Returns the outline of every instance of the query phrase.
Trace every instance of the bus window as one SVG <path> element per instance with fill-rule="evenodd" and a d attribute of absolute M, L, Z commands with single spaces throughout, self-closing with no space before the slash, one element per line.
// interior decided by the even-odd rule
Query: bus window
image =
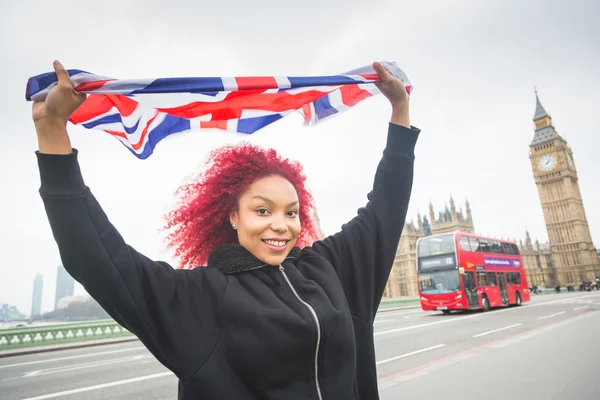
<path fill-rule="evenodd" d="M 440 271 L 429 273 L 423 273 L 419 274 L 419 281 L 420 291 L 424 294 L 436 294 L 451 293 L 461 289 L 460 276 L 456 270 L 450 270 L 448 271 Z"/>
<path fill-rule="evenodd" d="M 496 275 L 494 272 L 487 272 L 486 275 L 487 275 L 487 279 L 489 286 L 497 286 L 497 282 Z"/>
<path fill-rule="evenodd" d="M 487 284 L 486 273 L 484 272 L 477 272 L 477 277 L 478 285 L 479 287 L 483 287 L 488 286 Z"/>
<path fill-rule="evenodd" d="M 488 240 L 484 239 L 480 239 L 479 242 L 479 246 L 480 252 L 490 253 L 491 251 L 491 246 Z"/>
<path fill-rule="evenodd" d="M 511 273 L 507 273 L 507 281 L 509 285 L 520 285 L 521 283 L 521 278 L 520 273 L 516 272 L 509 272 Z"/>
<path fill-rule="evenodd" d="M 513 250 L 513 254 L 515 255 L 519 255 L 519 251 L 517 245 L 515 244 L 510 244 L 510 245 Z"/>
<path fill-rule="evenodd" d="M 418 248 L 418 257 L 425 257 L 446 254 L 451 254 L 455 252 L 454 234 L 446 235 L 423 238 L 420 240 Z"/>
<path fill-rule="evenodd" d="M 510 255 L 514 254 L 513 250 L 510 244 L 508 243 L 502 243 L 502 251 L 504 254 L 508 254 Z"/>
<path fill-rule="evenodd" d="M 465 236 L 460 236 L 459 240 L 461 249 L 464 251 L 468 251 L 468 252 L 472 251 L 469 244 L 469 237 Z"/>
<path fill-rule="evenodd" d="M 501 253 L 501 251 L 500 242 L 493 240 L 489 242 L 491 242 L 491 252 L 494 253 Z"/>
<path fill-rule="evenodd" d="M 469 237 L 470 247 L 472 252 L 476 252 L 481 251 L 480 248 L 479 241 L 478 239 L 473 237 Z"/>

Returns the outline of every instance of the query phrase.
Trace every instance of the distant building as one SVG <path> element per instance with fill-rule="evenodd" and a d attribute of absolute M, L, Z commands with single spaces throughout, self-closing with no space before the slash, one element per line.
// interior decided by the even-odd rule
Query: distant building
<path fill-rule="evenodd" d="M 74 280 L 67 272 L 61 264 L 57 269 L 56 289 L 55 302 L 55 308 L 60 300 L 65 297 L 73 296 L 74 290 Z"/>
<path fill-rule="evenodd" d="M 22 320 L 27 317 L 22 313 L 14 306 L 5 303 L 0 305 L 0 321 L 6 322 L 16 320 Z"/>
<path fill-rule="evenodd" d="M 41 314 L 42 297 L 43 289 L 43 278 L 41 274 L 37 274 L 34 280 L 33 291 L 32 305 L 31 312 L 31 318 L 33 319 Z"/>
<path fill-rule="evenodd" d="M 318 239 L 320 240 L 324 238 L 324 235 L 321 228 L 320 221 L 318 214 L 317 208 L 313 208 L 311 213 L 311 217 L 313 221 L 313 223 L 317 232 Z"/>
<path fill-rule="evenodd" d="M 435 234 L 459 231 L 469 233 L 474 233 L 473 219 L 469 202 L 465 202 L 465 211 L 456 209 L 455 201 L 450 197 L 450 207 L 446 206 L 443 212 L 436 214 L 432 204 L 429 205 L 429 219 L 425 216 L 417 215 L 417 225 L 412 220 L 405 224 L 390 276 L 384 292 L 384 297 L 391 298 L 405 296 L 418 296 L 416 268 L 416 243 L 419 238 Z"/>
<path fill-rule="evenodd" d="M 70 305 L 76 303 L 84 303 L 90 299 L 92 297 L 88 296 L 67 296 L 62 298 L 57 302 L 55 310 L 63 309 L 67 308 Z"/>
<path fill-rule="evenodd" d="M 533 246 L 529 232 L 527 230 L 525 242 L 519 241 L 519 247 L 523 262 L 529 286 L 539 286 L 554 287 L 557 281 L 557 271 L 553 264 L 551 248 L 549 243 L 540 244 L 537 239 Z"/>
<path fill-rule="evenodd" d="M 551 267 L 547 269 L 548 273 L 540 278 L 547 286 L 575 284 L 595 279 L 600 273 L 600 263 L 592 239 L 578 180 L 578 173 L 572 150 L 565 139 L 559 134 L 553 125 L 551 118 L 542 105 L 536 91 L 536 107 L 533 120 L 535 128 L 534 138 L 530 144 L 530 161 L 538 191 L 549 240 L 549 248 L 543 257 L 526 244 L 523 250 L 531 254 L 535 257 L 525 261 L 525 268 L 535 273 L 544 272 L 542 259 L 548 255 Z M 539 278 L 528 273 L 528 277 L 533 281 Z M 536 265 L 528 265 L 529 261 Z M 536 259 L 540 255 L 540 262 Z"/>

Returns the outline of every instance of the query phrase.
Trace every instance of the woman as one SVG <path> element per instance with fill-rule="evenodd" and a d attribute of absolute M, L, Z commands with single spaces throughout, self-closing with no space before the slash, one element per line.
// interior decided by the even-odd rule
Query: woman
<path fill-rule="evenodd" d="M 169 238 L 186 266 L 209 260 L 206 268 L 174 269 L 166 263 L 152 261 L 128 246 L 110 222 L 83 181 L 77 161 L 78 151 L 71 148 L 66 126 L 68 118 L 85 98 L 74 91 L 66 70 L 56 61 L 54 67 L 59 80 L 44 102 L 33 103 L 33 114 L 39 147 L 37 154 L 41 180 L 40 192 L 64 266 L 116 321 L 139 337 L 156 358 L 179 378 L 179 399 L 378 399 L 373 333 L 373 321 L 390 271 L 406 216 L 413 178 L 414 148 L 419 132 L 409 124 L 409 99 L 403 85 L 378 63 L 373 64 L 382 81 L 377 85 L 393 105 L 387 141 L 366 206 L 336 234 L 306 246 L 315 232 L 308 214 L 310 200 L 299 165 L 277 157 L 275 153 L 248 146 L 226 148 L 213 153 L 210 167 L 197 181 L 183 188 L 182 207 L 168 216 L 168 226 L 174 229 Z M 253 164 L 255 169 L 243 169 Z"/>

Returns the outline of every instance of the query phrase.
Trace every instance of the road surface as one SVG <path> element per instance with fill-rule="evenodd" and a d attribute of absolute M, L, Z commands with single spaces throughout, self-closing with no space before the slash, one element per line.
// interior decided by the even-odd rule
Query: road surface
<path fill-rule="evenodd" d="M 524 306 L 489 311 L 446 315 L 413 309 L 381 312 L 375 321 L 375 337 L 381 400 L 393 400 L 404 398 L 452 400 L 457 399 L 572 399 L 583 400 L 600 398 L 600 386 L 597 378 L 600 372 L 600 293 L 585 292 L 536 297 Z M 5 358 L 0 359 L 0 398 L 4 400 L 83 399 L 176 399 L 177 379 L 162 366 L 137 342 L 88 348 Z"/>

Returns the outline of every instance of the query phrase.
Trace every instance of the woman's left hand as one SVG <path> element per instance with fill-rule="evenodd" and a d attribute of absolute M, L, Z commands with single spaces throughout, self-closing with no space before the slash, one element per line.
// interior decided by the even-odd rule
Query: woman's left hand
<path fill-rule="evenodd" d="M 409 114 L 409 96 L 404 85 L 400 80 L 389 73 L 379 62 L 375 62 L 373 66 L 375 70 L 381 78 L 381 82 L 376 82 L 375 85 L 390 102 L 392 106 L 392 118 L 391 122 L 403 126 L 410 127 Z"/>

